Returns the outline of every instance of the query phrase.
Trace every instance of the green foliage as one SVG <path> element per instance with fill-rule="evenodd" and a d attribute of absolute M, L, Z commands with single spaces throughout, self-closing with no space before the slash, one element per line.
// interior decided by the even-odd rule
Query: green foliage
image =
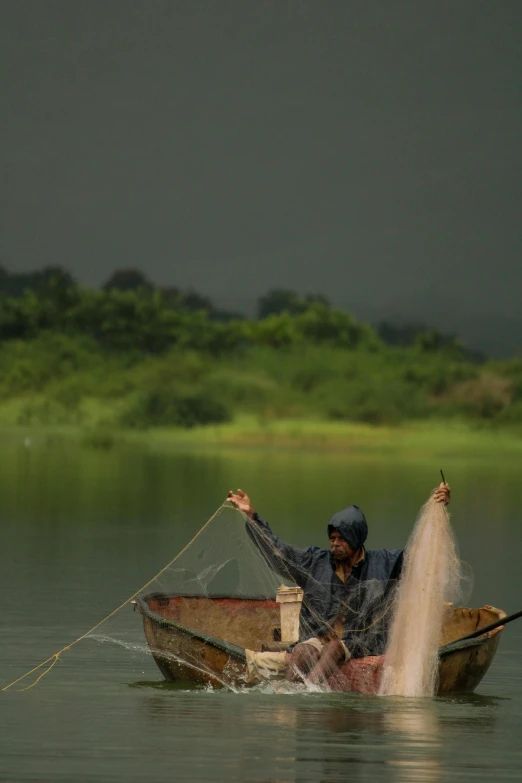
<path fill-rule="evenodd" d="M 517 404 L 522 402 L 522 358 L 515 358 L 510 360 L 501 362 L 495 364 L 491 363 L 489 366 L 492 371 L 500 372 L 504 377 L 508 379 L 511 385 L 511 397 L 515 407 Z"/>
<path fill-rule="evenodd" d="M 0 299 L 0 398 L 16 400 L 19 423 L 79 424 L 99 433 L 111 426 L 142 427 L 178 426 L 189 427 L 228 421 L 233 414 L 254 413 L 263 421 L 280 417 L 367 422 L 375 425 L 429 417 L 469 419 L 488 426 L 518 423 L 522 398 L 522 359 L 483 365 L 469 359 L 456 339 L 426 329 L 407 336 L 410 346 L 387 346 L 370 326 L 358 323 L 350 314 L 332 307 L 321 297 L 301 298 L 291 292 L 273 291 L 263 304 L 266 314 L 260 321 L 218 316 L 211 302 L 198 294 L 157 289 L 135 270 L 120 271 L 101 291 L 82 289 L 55 270 L 21 296 Z"/>
<path fill-rule="evenodd" d="M 230 412 L 225 405 L 204 390 L 184 391 L 180 389 L 166 388 L 155 388 L 135 396 L 126 410 L 120 418 L 120 424 L 126 427 L 136 428 L 173 426 L 191 428 L 196 426 L 226 422 L 231 419 Z"/>
<path fill-rule="evenodd" d="M 202 354 L 178 349 L 161 358 L 150 359 L 132 368 L 127 374 L 130 392 L 126 395 L 123 410 L 118 417 L 117 422 L 120 426 L 141 428 L 148 427 L 178 426 L 189 428 L 195 426 L 228 421 L 231 416 L 228 405 L 219 396 L 208 381 L 214 365 Z"/>
<path fill-rule="evenodd" d="M 382 345 L 374 331 L 367 325 L 357 324 L 350 314 L 331 308 L 323 303 L 315 303 L 296 315 L 287 312 L 271 315 L 257 322 L 246 322 L 241 326 L 245 342 L 277 348 L 286 348 L 307 343 L 318 343 L 332 345 L 349 349 L 363 348 L 367 350 L 378 350 Z"/>
<path fill-rule="evenodd" d="M 399 423 L 405 419 L 419 418 L 421 414 L 427 415 L 427 405 L 422 406 L 420 396 L 408 397 L 408 389 L 401 383 L 392 383 L 384 387 L 362 382 L 357 383 L 345 383 L 341 388 L 334 386 L 329 389 L 329 398 L 326 408 L 327 417 L 333 420 L 360 421 L 372 424 L 394 424 Z"/>
<path fill-rule="evenodd" d="M 35 272 L 23 273 L 10 273 L 4 268 L 0 266 L 0 292 L 8 297 L 18 297 L 22 296 L 29 290 L 42 292 L 49 288 L 51 284 L 62 289 L 68 289 L 75 288 L 77 284 L 72 275 L 61 267 L 57 266 L 49 266 Z"/>
<path fill-rule="evenodd" d="M 348 313 L 328 307 L 322 304 L 314 304 L 295 319 L 304 340 L 308 340 L 317 343 L 327 343 L 348 349 L 363 348 L 367 350 L 378 350 L 380 342 L 374 331 L 366 325 L 359 325 Z"/>
<path fill-rule="evenodd" d="M 82 337 L 74 339 L 62 334 L 43 332 L 37 339 L 29 341 L 18 340 L 0 344 L 0 395 L 5 396 L 41 391 L 52 382 L 61 380 L 80 370 L 93 371 L 96 366 L 103 362 L 97 344 L 88 338 Z"/>
<path fill-rule="evenodd" d="M 443 353 L 429 356 L 420 356 L 416 360 L 405 362 L 402 374 L 403 379 L 412 386 L 424 390 L 428 395 L 440 396 L 455 384 L 474 378 L 478 375 L 479 369 L 474 365 L 449 359 Z M 412 356 L 411 351 L 407 356 Z"/>
<path fill-rule="evenodd" d="M 245 326 L 244 333 L 247 342 L 267 346 L 274 348 L 281 348 L 299 344 L 302 340 L 302 335 L 298 327 L 296 318 L 285 311 L 284 313 L 277 315 L 271 315 L 260 321 L 251 323 Z"/>
<path fill-rule="evenodd" d="M 374 331 L 367 325 L 359 324 L 347 313 L 331 307 L 319 297 L 308 297 L 292 310 L 271 314 L 259 321 L 228 318 L 212 308 L 210 301 L 192 292 L 176 298 L 160 290 L 152 290 L 146 279 L 134 270 L 123 270 L 110 279 L 103 290 L 97 291 L 80 289 L 61 279 L 52 278 L 38 291 L 29 291 L 18 299 L 3 299 L 0 303 L 0 341 L 36 339 L 43 331 L 59 331 L 65 334 L 86 336 L 96 341 L 101 348 L 117 352 L 135 351 L 148 354 L 161 354 L 175 347 L 223 355 L 249 345 L 264 345 L 276 348 L 297 346 L 305 342 L 328 344 L 351 349 L 380 350 L 382 344 Z"/>
<path fill-rule="evenodd" d="M 51 397 L 28 398 L 20 408 L 17 418 L 17 423 L 23 425 L 48 425 L 52 426 L 61 425 L 78 425 L 83 423 L 83 417 L 81 409 L 76 406 L 65 406 Z"/>
<path fill-rule="evenodd" d="M 418 350 L 425 353 L 434 353 L 443 351 L 447 357 L 461 357 L 463 345 L 453 336 L 444 335 L 438 330 L 434 329 L 418 333 L 414 343 Z"/>
<path fill-rule="evenodd" d="M 133 268 L 117 270 L 113 273 L 102 287 L 106 291 L 114 290 L 125 291 L 137 291 L 141 290 L 153 292 L 154 286 L 142 272 Z"/>
<path fill-rule="evenodd" d="M 280 390 L 276 382 L 260 369 L 256 371 L 240 370 L 226 366 L 219 365 L 211 374 L 206 382 L 206 388 L 213 394 L 216 399 L 220 400 L 236 409 L 248 412 L 256 412 L 270 406 L 272 400 L 280 394 Z"/>
<path fill-rule="evenodd" d="M 296 292 L 286 289 L 272 289 L 258 299 L 258 318 L 262 320 L 270 316 L 286 313 L 293 315 L 297 315 L 307 311 L 313 304 L 319 304 L 328 307 L 330 302 L 323 295 L 317 294 L 313 295 L 309 294 L 302 298 Z"/>
<path fill-rule="evenodd" d="M 495 422 L 498 424 L 503 425 L 522 424 L 522 399 L 518 398 L 513 404 L 505 407 L 496 415 Z"/>
<path fill-rule="evenodd" d="M 377 354 L 358 352 L 352 356 L 339 367 L 340 372 L 327 376 L 323 382 L 315 388 L 314 395 L 319 404 L 320 411 L 328 418 L 334 420 L 361 421 L 374 424 L 397 423 L 405 419 L 419 418 L 428 414 L 429 407 L 426 395 L 419 389 L 405 381 L 397 371 L 396 361 L 390 361 L 390 357 L 383 354 Z"/>

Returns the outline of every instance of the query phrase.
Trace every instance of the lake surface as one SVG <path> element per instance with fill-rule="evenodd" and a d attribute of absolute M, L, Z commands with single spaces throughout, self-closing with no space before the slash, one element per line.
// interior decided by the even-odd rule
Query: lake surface
<path fill-rule="evenodd" d="M 519 466 L 492 456 L 490 464 L 452 459 L 404 461 L 271 451 L 163 453 L 126 448 L 102 452 L 64 443 L 13 438 L 2 441 L 0 492 L 2 610 L 0 614 L 0 683 L 2 687 L 82 634 L 140 588 L 186 544 L 220 504 L 229 489 L 242 487 L 277 533 L 296 545 L 325 544 L 325 526 L 332 513 L 354 501 L 364 509 L 370 526 L 369 547 L 403 547 L 419 509 L 438 479 L 441 466 L 453 488 L 452 519 L 462 558 L 472 565 L 475 580 L 468 606 L 491 604 L 512 612 L 522 608 L 520 581 L 522 557 L 522 485 Z M 76 781 L 276 781 L 280 783 L 329 781 L 484 781 L 521 780 L 522 774 L 522 620 L 507 627 L 492 666 L 474 695 L 424 700 L 392 699 L 356 695 L 241 693 L 166 685 L 144 645 L 140 617 L 127 606 L 112 620 L 68 652 L 32 690 L 0 692 L 0 779 L 1 783 Z"/>

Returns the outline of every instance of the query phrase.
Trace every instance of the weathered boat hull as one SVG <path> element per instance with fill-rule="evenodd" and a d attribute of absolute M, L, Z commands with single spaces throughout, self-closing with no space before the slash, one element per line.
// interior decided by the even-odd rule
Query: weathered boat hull
<path fill-rule="evenodd" d="M 496 652 L 500 640 L 501 626 L 464 645 L 463 648 L 441 658 L 439 665 L 439 693 L 460 692 L 472 692 L 480 682 L 488 670 Z M 470 609 L 459 607 L 453 609 L 450 619 L 443 629 L 443 638 L 440 644 L 447 644 L 465 635 L 488 625 L 501 618 L 506 616 L 505 612 L 494 607 L 487 605 L 479 609 Z"/>
<path fill-rule="evenodd" d="M 196 597 L 166 596 L 159 593 L 138 598 L 137 604 L 143 618 L 145 635 L 153 656 L 164 677 L 169 680 L 179 680 L 212 685 L 235 685 L 244 683 L 246 676 L 244 649 L 259 649 L 263 642 L 273 643 L 278 637 L 280 629 L 280 617 L 279 606 L 275 600 L 239 599 L 224 597 L 209 600 Z"/>
<path fill-rule="evenodd" d="M 265 645 L 271 645 L 278 639 L 280 618 L 278 604 L 273 600 L 242 599 L 223 597 L 210 600 L 193 597 L 169 596 L 156 593 L 138 598 L 137 604 L 142 616 L 147 641 L 158 667 L 166 679 L 214 685 L 237 686 L 245 683 L 246 675 L 244 648 L 259 650 Z M 483 635 L 441 658 L 439 665 L 438 693 L 471 692 L 476 688 L 491 664 L 498 645 L 502 628 L 498 628 Z M 339 673 L 329 681 L 330 688 L 337 691 L 354 691 L 362 693 L 378 693 L 385 656 L 373 656 L 352 660 L 340 667 Z M 504 612 L 488 605 L 479 609 L 457 608 L 449 607 L 442 632 L 441 645 L 450 643 L 505 616 Z"/>

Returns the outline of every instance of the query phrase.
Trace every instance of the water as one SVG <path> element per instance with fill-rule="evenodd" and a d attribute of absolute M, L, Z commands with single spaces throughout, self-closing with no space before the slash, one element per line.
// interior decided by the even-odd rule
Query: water
<path fill-rule="evenodd" d="M 299 545 L 326 542 L 325 526 L 331 513 L 354 501 L 364 509 L 370 524 L 369 546 L 403 546 L 441 465 L 453 488 L 453 524 L 463 558 L 474 566 L 475 582 L 470 605 L 489 603 L 511 612 L 520 608 L 519 574 L 522 551 L 521 522 L 522 484 L 516 467 L 492 457 L 490 465 L 444 458 L 443 462 L 356 459 L 336 455 L 257 451 L 215 454 L 148 453 L 136 450 L 97 452 L 57 443 L 47 445 L 35 438 L 27 448 L 21 440 L 3 441 L 0 459 L 0 572 L 3 600 L 0 616 L 0 682 L 3 686 L 78 636 L 139 588 L 185 545 L 233 487 L 248 491 L 256 507 L 282 536 Z M 420 700 L 343 695 L 215 692 L 165 684 L 144 647 L 139 615 L 127 607 L 112 621 L 70 651 L 36 687 L 23 693 L 12 690 L 0 695 L 0 779 L 1 783 L 83 781 L 315 781 L 484 781 L 519 780 L 522 767 L 522 620 L 507 627 L 493 665 L 474 695 Z"/>

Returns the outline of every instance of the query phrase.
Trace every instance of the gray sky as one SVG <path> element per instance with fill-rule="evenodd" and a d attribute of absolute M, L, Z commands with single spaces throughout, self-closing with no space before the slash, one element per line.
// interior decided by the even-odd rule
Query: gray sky
<path fill-rule="evenodd" d="M 522 350 L 522 322 L 517 321 L 521 297 L 522 3 L 517 0 L 183 0 L 0 0 L 2 149 L 0 263 L 16 272 L 56 263 L 69 268 L 84 284 L 99 285 L 116 267 L 138 266 L 156 282 L 194 288 L 231 304 L 247 302 L 274 285 L 324 293 L 365 319 L 391 314 L 422 318 L 466 332 L 465 322 L 496 324 L 520 323 L 518 341 Z"/>

